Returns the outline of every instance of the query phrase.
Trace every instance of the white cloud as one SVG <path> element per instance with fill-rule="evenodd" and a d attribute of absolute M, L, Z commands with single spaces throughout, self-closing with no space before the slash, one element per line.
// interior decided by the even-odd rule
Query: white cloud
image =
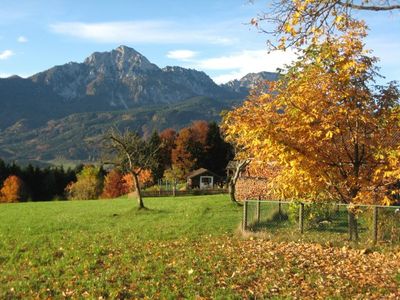
<path fill-rule="evenodd" d="M 28 39 L 24 36 L 19 36 L 17 39 L 18 42 L 21 43 L 27 43 L 28 41 Z"/>
<path fill-rule="evenodd" d="M 233 41 L 229 38 L 220 36 L 208 30 L 200 30 L 184 28 L 177 24 L 172 22 L 160 21 L 153 21 L 148 21 L 107 22 L 99 23 L 69 22 L 56 23 L 50 26 L 51 30 L 56 33 L 101 43 L 151 43 L 158 44 L 181 43 L 200 43 L 223 44 L 228 44 Z"/>
<path fill-rule="evenodd" d="M 5 51 L 1 51 L 0 54 L 0 60 L 5 60 L 9 58 L 14 55 L 14 52 L 11 50 L 3 50 Z"/>
<path fill-rule="evenodd" d="M 269 53 L 265 50 L 243 50 L 243 51 L 231 54 L 231 55 L 205 59 L 197 61 L 192 67 L 203 70 L 223 71 L 227 71 L 226 73 L 213 77 L 214 81 L 218 83 L 224 83 L 231 80 L 240 78 L 250 73 L 265 71 L 275 72 L 278 68 L 282 68 L 285 64 L 289 64 L 297 58 L 294 52 L 290 50 L 284 51 L 274 51 Z"/>
<path fill-rule="evenodd" d="M 7 78 L 13 76 L 18 76 L 22 78 L 27 78 L 33 74 L 20 73 L 18 74 L 13 73 L 3 72 L 0 71 L 0 78 Z"/>
<path fill-rule="evenodd" d="M 13 75 L 9 73 L 6 73 L 0 72 L 0 78 L 7 78 L 11 76 Z"/>
<path fill-rule="evenodd" d="M 197 54 L 197 52 L 196 51 L 188 50 L 171 50 L 173 51 L 169 51 L 166 55 L 168 58 L 185 61 L 189 61 L 194 58 Z"/>

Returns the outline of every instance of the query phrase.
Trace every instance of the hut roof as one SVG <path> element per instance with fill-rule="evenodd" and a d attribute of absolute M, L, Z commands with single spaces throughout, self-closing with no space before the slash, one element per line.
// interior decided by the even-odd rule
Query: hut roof
<path fill-rule="evenodd" d="M 210 173 L 214 176 L 217 177 L 221 177 L 219 176 L 213 172 L 207 169 L 203 168 L 199 168 L 199 169 L 193 171 L 186 176 L 188 178 L 192 178 L 200 175 L 206 173 Z"/>

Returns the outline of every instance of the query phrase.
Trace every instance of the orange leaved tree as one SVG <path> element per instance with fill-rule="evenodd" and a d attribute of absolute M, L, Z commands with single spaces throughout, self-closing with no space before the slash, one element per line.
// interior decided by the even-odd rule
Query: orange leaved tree
<path fill-rule="evenodd" d="M 270 90 L 268 94 L 254 92 L 243 106 L 228 113 L 224 121 L 224 128 L 228 140 L 236 144 L 242 151 L 241 155 L 263 162 L 267 165 L 273 163 L 279 171 L 275 177 L 270 180 L 270 190 L 274 197 L 289 199 L 306 199 L 311 200 L 326 199 L 348 203 L 371 203 L 388 204 L 394 200 L 393 194 L 398 192 L 395 187 L 400 177 L 400 140 L 398 136 L 400 121 L 399 92 L 394 83 L 384 87 L 374 87 L 373 81 L 376 74 L 374 66 L 375 58 L 369 57 L 362 40 L 366 36 L 365 26 L 358 22 L 352 22 L 342 36 L 328 38 L 314 43 L 302 51 L 302 56 L 288 68 L 286 73 L 277 83 L 270 83 Z M 349 213 L 350 237 L 358 238 L 354 213 Z"/>
<path fill-rule="evenodd" d="M 150 186 L 153 184 L 153 175 L 151 171 L 152 170 L 145 169 L 140 172 L 138 178 L 140 187 L 142 188 Z M 131 173 L 128 173 L 124 175 L 122 179 L 124 188 L 126 192 L 127 193 L 132 192 L 137 190 L 134 189 L 136 189 L 133 176 Z"/>
<path fill-rule="evenodd" d="M 127 189 L 123 178 L 123 174 L 117 169 L 113 169 L 105 176 L 104 180 L 104 184 L 103 191 L 101 197 L 106 198 L 114 198 L 118 197 L 127 193 Z"/>
<path fill-rule="evenodd" d="M 3 184 L 3 186 L 0 191 L 0 202 L 18 202 L 24 200 L 25 196 L 23 184 L 23 182 L 19 177 L 14 175 L 9 175 L 11 176 L 7 177 Z"/>

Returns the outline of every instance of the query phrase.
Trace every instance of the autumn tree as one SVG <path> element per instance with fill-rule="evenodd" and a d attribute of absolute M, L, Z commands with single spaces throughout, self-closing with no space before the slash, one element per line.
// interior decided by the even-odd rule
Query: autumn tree
<path fill-rule="evenodd" d="M 207 121 L 201 120 L 197 120 L 192 123 L 190 127 L 192 133 L 193 143 L 189 148 L 189 151 L 195 160 L 195 168 L 205 167 L 207 163 L 207 152 L 209 145 L 207 144 L 209 135 L 209 125 Z"/>
<path fill-rule="evenodd" d="M 178 135 L 175 141 L 175 147 L 172 151 L 171 155 L 173 166 L 177 168 L 181 169 L 181 173 L 186 174 L 195 169 L 200 167 L 204 167 L 207 163 L 207 138 L 209 130 L 209 126 L 207 122 L 202 120 L 194 121 L 191 125 L 180 130 Z"/>
<path fill-rule="evenodd" d="M 13 202 L 19 202 L 25 200 L 26 196 L 26 195 L 23 182 L 18 176 L 12 175 L 5 179 L 3 186 L 0 191 L 0 202 L 4 202 L 8 203 Z"/>
<path fill-rule="evenodd" d="M 66 187 L 66 191 L 69 199 L 79 200 L 92 199 L 97 199 L 102 192 L 103 184 L 103 180 L 100 172 L 100 168 L 92 165 L 86 165 L 77 175 L 77 182 L 72 182 Z"/>
<path fill-rule="evenodd" d="M 160 132 L 160 138 L 161 142 L 160 155 L 164 169 L 165 170 L 171 168 L 172 164 L 172 160 L 171 155 L 172 155 L 172 151 L 175 147 L 175 142 L 177 135 L 176 131 L 172 128 L 168 128 Z"/>
<path fill-rule="evenodd" d="M 316 41 L 302 51 L 301 57 L 286 70 L 286 74 L 278 81 L 270 84 L 270 93 L 253 93 L 243 106 L 228 113 L 224 121 L 224 127 L 228 140 L 244 149 L 239 156 L 253 159 L 279 166 L 279 174 L 269 182 L 272 196 L 286 199 L 321 200 L 338 200 L 350 204 L 366 203 L 389 204 L 394 200 L 392 194 L 399 192 L 393 187 L 400 178 L 400 141 L 398 137 L 400 120 L 399 93 L 397 88 L 392 82 L 387 86 L 373 86 L 376 73 L 374 66 L 376 59 L 369 56 L 363 45 L 363 38 L 367 35 L 363 22 L 350 22 L 341 36 L 332 36 L 320 41 Z M 349 212 L 350 238 L 357 238 L 357 225 L 354 213 Z"/>
<path fill-rule="evenodd" d="M 104 147 L 106 158 L 106 163 L 111 163 L 121 168 L 124 172 L 132 175 L 138 203 L 138 208 L 141 209 L 145 208 L 142 196 L 139 178 L 142 171 L 147 170 L 152 168 L 156 161 L 155 157 L 158 154 L 159 148 L 154 148 L 154 145 L 137 134 L 128 130 L 122 133 L 115 129 L 111 129 L 106 135 L 104 139 Z"/>
<path fill-rule="evenodd" d="M 225 142 L 221 134 L 219 126 L 216 122 L 212 122 L 208 124 L 207 132 L 204 149 L 204 157 L 202 167 L 210 170 L 223 177 L 226 173 L 226 167 L 229 161 L 233 160 L 234 154 L 233 147 L 229 143 Z"/>
<path fill-rule="evenodd" d="M 127 189 L 126 185 L 124 181 L 123 174 L 117 169 L 113 169 L 105 176 L 104 180 L 104 184 L 103 191 L 101 196 L 104 198 L 114 198 L 118 197 L 127 193 Z"/>
<path fill-rule="evenodd" d="M 183 171 L 183 170 L 173 165 L 172 167 L 166 170 L 165 169 L 164 178 L 175 184 L 176 183 L 180 180 L 182 180 L 184 179 L 186 174 Z"/>
<path fill-rule="evenodd" d="M 175 147 L 172 151 L 171 156 L 173 166 L 181 170 L 183 174 L 187 174 L 194 169 L 196 162 L 196 158 L 192 156 L 191 149 L 193 149 L 195 142 L 191 128 L 184 128 L 180 130 L 180 131 L 175 141 Z"/>
<path fill-rule="evenodd" d="M 151 170 L 147 169 L 143 169 L 140 173 L 138 177 L 140 187 L 143 188 L 150 186 L 154 184 L 153 177 Z M 127 173 L 122 178 L 125 189 L 127 193 L 130 192 L 136 192 L 135 187 L 133 175 L 131 173 Z"/>
<path fill-rule="evenodd" d="M 331 35 L 349 26 L 355 19 L 355 12 L 365 11 L 376 12 L 400 10 L 400 5 L 399 1 L 393 0 L 381 1 L 383 0 L 327 0 L 323 1 L 317 0 L 274 0 L 268 5 L 268 9 L 257 17 L 252 19 L 251 23 L 256 26 L 263 32 L 268 34 L 268 43 L 271 49 L 285 49 L 293 46 L 297 47 L 314 41 L 321 36 Z"/>

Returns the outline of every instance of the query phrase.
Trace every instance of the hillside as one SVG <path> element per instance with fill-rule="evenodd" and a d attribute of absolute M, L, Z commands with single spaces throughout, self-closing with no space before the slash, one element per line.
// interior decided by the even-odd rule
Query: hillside
<path fill-rule="evenodd" d="M 80 160 L 85 161 L 98 159 L 99 150 L 99 140 L 103 133 L 112 126 L 136 130 L 145 136 L 155 129 L 161 130 L 170 127 L 180 129 L 195 120 L 219 121 L 221 110 L 228 110 L 242 102 L 250 89 L 262 80 L 276 80 L 278 74 L 265 72 L 247 75 L 241 79 L 218 86 L 205 72 L 174 66 L 160 68 L 132 48 L 121 46 L 109 52 L 94 52 L 81 63 L 72 62 L 51 68 L 25 79 L 15 76 L 0 80 L 0 157 L 6 160 L 29 161 Z"/>
<path fill-rule="evenodd" d="M 196 97 L 175 104 L 167 105 L 141 107 L 136 109 L 104 112 L 96 112 L 76 113 L 60 119 L 48 121 L 45 125 L 31 129 L 22 121 L 3 131 L 0 135 L 0 156 L 9 160 L 26 161 L 37 161 L 94 160 L 100 156 L 99 142 L 107 130 L 113 126 L 123 130 L 127 128 L 148 136 L 155 129 L 159 130 L 170 127 L 178 129 L 188 125 L 193 121 L 197 120 L 218 121 L 222 110 L 230 109 L 234 103 L 240 103 L 240 101 L 228 100 L 224 101 L 201 97 Z"/>

